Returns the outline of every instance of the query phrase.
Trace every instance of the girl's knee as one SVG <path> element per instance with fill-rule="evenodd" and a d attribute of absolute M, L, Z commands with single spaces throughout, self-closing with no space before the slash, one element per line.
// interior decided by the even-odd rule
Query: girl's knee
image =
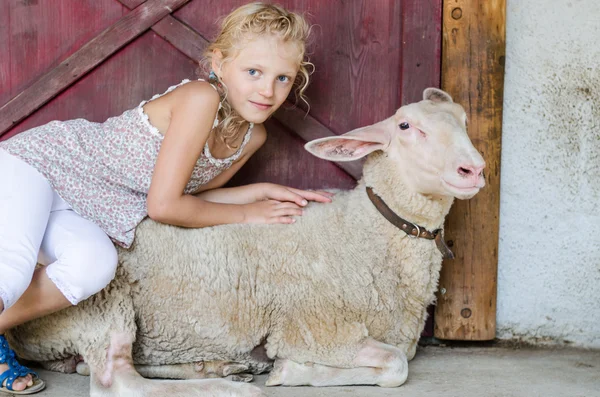
<path fill-rule="evenodd" d="M 117 252 L 115 248 L 112 244 L 108 245 L 85 243 L 80 243 L 48 267 L 48 273 L 50 277 L 71 303 L 76 304 L 84 300 L 97 293 L 107 286 L 115 276 L 118 262 Z"/>
<path fill-rule="evenodd" d="M 97 280 L 96 285 L 99 286 L 95 288 L 99 290 L 92 293 L 94 293 L 99 291 L 108 285 L 113 280 L 115 276 L 118 263 L 118 257 L 116 249 L 111 243 L 110 247 L 105 247 L 97 250 L 97 256 L 86 266 L 89 273 L 94 275 Z"/>
<path fill-rule="evenodd" d="M 86 296 L 84 299 L 98 292 L 104 288 L 114 279 L 118 262 L 117 251 L 111 243 L 110 246 L 100 246 L 88 247 L 85 251 L 80 253 L 88 259 L 80 258 L 82 264 L 81 268 L 81 284 L 87 286 Z"/>

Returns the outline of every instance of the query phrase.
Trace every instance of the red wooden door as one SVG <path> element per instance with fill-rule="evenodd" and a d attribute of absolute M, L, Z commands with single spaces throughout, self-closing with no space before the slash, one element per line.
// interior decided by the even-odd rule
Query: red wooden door
<path fill-rule="evenodd" d="M 184 79 L 197 77 L 197 62 L 206 43 L 217 31 L 216 19 L 247 1 L 240 0 L 59 0 L 51 2 L 32 0 L 7 0 L 0 3 L 0 139 L 6 139 L 26 129 L 57 119 L 85 118 L 94 121 L 101 121 L 126 109 Z M 313 158 L 301 149 L 305 140 L 330 134 L 338 134 L 389 117 L 401 103 L 418 99 L 423 87 L 439 86 L 440 54 L 441 0 L 350 0 L 285 0 L 279 2 L 285 7 L 307 13 L 314 26 L 314 42 L 311 57 L 316 69 L 308 94 L 311 106 L 308 117 L 302 109 L 282 110 L 268 123 L 269 141 L 232 183 L 242 183 L 267 180 L 302 187 L 352 187 L 360 173 L 360 164 L 344 164 L 345 171 L 330 163 Z"/>
<path fill-rule="evenodd" d="M 129 108 L 185 78 L 197 78 L 198 61 L 207 42 L 217 31 L 216 19 L 248 0 L 2 0 L 0 7 L 0 141 L 27 129 L 57 119 L 83 118 L 100 122 Z M 314 158 L 302 149 L 306 140 L 345 132 L 389 117 L 403 103 L 420 100 L 423 88 L 440 85 L 441 17 L 441 0 L 280 0 L 281 5 L 306 14 L 314 26 L 314 44 L 310 58 L 316 67 L 308 92 L 311 113 L 285 104 L 267 124 L 269 137 L 265 145 L 236 176 L 231 184 L 269 181 L 305 188 L 352 188 L 361 172 L 361 163 L 334 164 Z"/>

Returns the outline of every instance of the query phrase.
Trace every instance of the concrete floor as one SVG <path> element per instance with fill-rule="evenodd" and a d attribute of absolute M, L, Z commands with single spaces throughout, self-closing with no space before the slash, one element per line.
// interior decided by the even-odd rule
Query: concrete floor
<path fill-rule="evenodd" d="M 295 388 L 266 388 L 268 397 L 354 397 L 360 396 L 377 397 L 381 396 L 410 397 L 548 397 L 600 397 L 600 351 L 591 352 L 582 350 L 564 349 L 521 349 L 494 347 L 443 347 L 427 346 L 420 349 L 416 357 L 409 365 L 409 379 L 401 388 L 385 389 L 377 387 Z M 69 375 L 40 371 L 42 377 L 48 384 L 46 391 L 36 395 L 42 397 L 80 397 L 89 395 L 89 378 L 75 374 Z M 259 376 L 253 383 L 260 386 L 264 385 L 266 376 Z"/>

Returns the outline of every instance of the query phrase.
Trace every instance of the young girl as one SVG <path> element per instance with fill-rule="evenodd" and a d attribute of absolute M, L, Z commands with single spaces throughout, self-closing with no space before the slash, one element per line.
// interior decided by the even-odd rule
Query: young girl
<path fill-rule="evenodd" d="M 184 81 L 121 115 L 99 124 L 80 119 L 63 122 L 55 121 L 22 133 L 0 144 L 0 305 L 0 391 L 22 394 L 40 391 L 45 385 L 31 370 L 20 365 L 2 335 L 9 329 L 25 322 L 78 303 L 104 288 L 115 275 L 117 255 L 113 242 L 127 248 L 133 243 L 136 226 L 147 216 L 162 223 L 194 228 L 233 223 L 293 223 L 308 201 L 330 202 L 330 195 L 265 183 L 231 188 L 221 188 L 264 143 L 267 134 L 262 124 L 284 102 L 295 82 L 297 95 L 301 98 L 309 80 L 304 48 L 310 28 L 302 17 L 276 6 L 254 3 L 237 8 L 223 22 L 221 32 L 207 50 L 207 63 L 211 65 L 210 81 Z M 37 261 L 45 266 L 34 271 Z"/>

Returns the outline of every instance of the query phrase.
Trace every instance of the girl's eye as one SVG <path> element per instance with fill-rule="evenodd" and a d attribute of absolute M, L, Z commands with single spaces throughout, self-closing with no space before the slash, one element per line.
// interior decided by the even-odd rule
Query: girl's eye
<path fill-rule="evenodd" d="M 278 79 L 278 81 L 283 82 L 287 82 L 289 81 L 289 77 L 285 76 L 279 76 Z"/>
<path fill-rule="evenodd" d="M 402 130 L 406 130 L 410 127 L 408 122 L 403 122 L 399 124 L 400 129 Z"/>
<path fill-rule="evenodd" d="M 249 69 L 248 72 L 249 75 L 252 76 L 256 76 L 258 73 L 259 72 L 255 69 Z"/>

